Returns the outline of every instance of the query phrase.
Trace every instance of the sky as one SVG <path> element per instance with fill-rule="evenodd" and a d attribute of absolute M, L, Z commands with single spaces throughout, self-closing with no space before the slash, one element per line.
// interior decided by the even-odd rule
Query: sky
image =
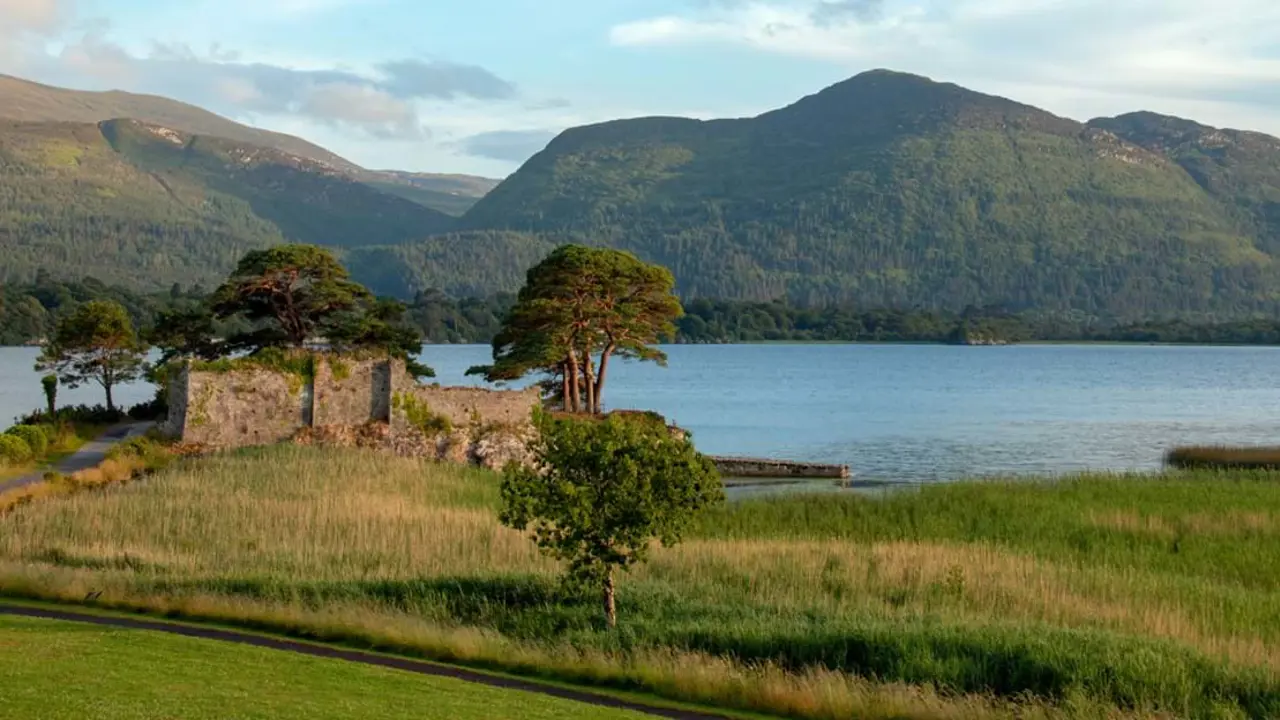
<path fill-rule="evenodd" d="M 366 167 L 505 177 L 566 127 L 637 116 L 744 117 L 775 109 L 865 70 L 881 68 L 910 72 L 1026 102 L 1077 120 L 1144 109 L 1178 115 L 1210 124 L 1280 134 L 1280 2 L 1273 0 L 671 0 L 0 0 L 0 72 L 85 91 L 112 89 L 158 94 L 193 103 L 245 123 L 302 136 Z"/>

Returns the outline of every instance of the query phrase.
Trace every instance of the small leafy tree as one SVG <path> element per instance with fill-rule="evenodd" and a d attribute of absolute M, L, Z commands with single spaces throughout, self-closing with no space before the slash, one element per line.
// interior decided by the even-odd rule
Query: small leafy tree
<path fill-rule="evenodd" d="M 56 374 L 48 374 L 42 377 L 41 381 L 46 401 L 48 416 L 51 422 L 56 419 L 57 411 L 57 404 L 58 378 Z"/>
<path fill-rule="evenodd" d="M 36 371 L 55 373 L 71 389 L 90 382 L 96 382 L 105 390 L 107 410 L 114 413 L 113 390 L 115 386 L 138 379 L 143 369 L 146 346 L 139 340 L 126 309 L 113 301 L 92 301 L 83 304 L 59 322 L 52 342 L 46 345 L 36 364 Z"/>
<path fill-rule="evenodd" d="M 569 579 L 600 589 L 608 627 L 616 627 L 615 571 L 645 561 L 655 538 L 668 547 L 677 543 L 692 519 L 703 509 L 723 500 L 722 484 L 714 464 L 695 450 L 689 438 L 675 438 L 662 421 L 648 416 L 610 416 L 600 420 L 557 418 L 541 411 L 536 420 L 539 437 L 533 444 L 533 466 L 513 465 L 505 470 L 501 490 L 504 506 L 500 516 L 503 523 L 520 531 L 530 530 L 541 551 L 568 563 Z"/>
<path fill-rule="evenodd" d="M 257 350 L 267 347 L 301 347 L 330 321 L 372 299 L 368 290 L 350 279 L 347 271 L 328 250 L 309 245 L 292 244 L 251 252 L 241 260 L 232 274 L 215 292 L 212 298 L 212 311 L 219 320 L 240 316 L 255 324 L 255 330 L 229 339 L 232 348 Z"/>

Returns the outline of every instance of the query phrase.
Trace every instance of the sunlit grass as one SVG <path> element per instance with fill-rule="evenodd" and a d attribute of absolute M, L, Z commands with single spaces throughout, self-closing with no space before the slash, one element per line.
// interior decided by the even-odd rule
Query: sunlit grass
<path fill-rule="evenodd" d="M 614 718 L 645 719 L 641 713 L 602 708 L 529 693 L 507 691 L 446 678 L 419 676 L 394 670 L 199 639 L 44 620 L 0 616 L 0 718 L 53 720 L 62 719 L 183 718 L 187 720 L 246 718 L 316 720 L 358 718 L 431 720 L 556 719 L 604 720 Z"/>
<path fill-rule="evenodd" d="M 732 503 L 707 515 L 683 545 L 655 553 L 653 561 L 621 580 L 619 633 L 605 632 L 593 602 L 564 594 L 555 567 L 526 539 L 496 522 L 497 479 L 484 473 L 364 453 L 278 447 L 182 463 L 139 484 L 31 503 L 0 520 L 0 592 L 77 601 L 95 591 L 106 604 L 241 621 L 315 635 L 371 642 L 469 663 L 650 691 L 675 698 L 816 717 L 982 717 L 1024 712 L 1073 716 L 1128 712 L 1265 717 L 1280 710 L 1280 483 L 1270 475 L 1187 475 L 1158 479 L 1099 477 L 1055 483 L 979 483 L 930 488 L 878 498 L 830 497 Z"/>

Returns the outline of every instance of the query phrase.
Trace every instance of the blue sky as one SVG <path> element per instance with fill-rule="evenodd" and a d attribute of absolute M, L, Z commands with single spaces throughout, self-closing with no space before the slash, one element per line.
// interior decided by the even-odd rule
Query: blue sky
<path fill-rule="evenodd" d="M 1269 0 L 867 0 L 0 0 L 0 71 L 69 87 L 158 93 L 197 104 L 241 121 L 306 137 L 368 167 L 505 176 L 566 126 L 653 114 L 701 117 L 747 116 L 781 106 L 861 71 L 881 67 L 913 72 L 1028 102 L 1076 119 L 1143 109 L 1191 117 L 1206 123 L 1280 133 L 1280 3 Z"/>

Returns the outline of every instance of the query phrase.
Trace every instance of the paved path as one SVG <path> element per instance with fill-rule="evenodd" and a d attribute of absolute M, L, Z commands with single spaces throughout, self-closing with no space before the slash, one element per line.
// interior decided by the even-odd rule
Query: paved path
<path fill-rule="evenodd" d="M 530 692 L 602 707 L 629 710 L 675 720 L 726 720 L 726 716 L 688 710 L 652 706 L 637 702 L 584 691 L 553 686 L 512 678 L 490 675 L 457 667 L 424 661 L 375 654 L 234 631 L 215 627 L 169 623 L 131 617 L 95 615 L 63 610 L 0 604 L 0 615 L 8 615 L 87 623 L 110 627 L 162 632 L 189 637 L 216 640 L 297 653 L 322 658 L 343 660 L 426 675 L 451 678 L 508 690 Z"/>
<path fill-rule="evenodd" d="M 123 441 L 143 434 L 151 427 L 153 423 L 137 423 L 116 426 L 98 438 L 85 444 L 79 450 L 50 467 L 31 474 L 7 481 L 0 482 L 0 492 L 21 488 L 42 481 L 45 473 L 51 470 L 66 475 L 96 466 L 104 460 L 108 451 L 115 445 Z"/>

